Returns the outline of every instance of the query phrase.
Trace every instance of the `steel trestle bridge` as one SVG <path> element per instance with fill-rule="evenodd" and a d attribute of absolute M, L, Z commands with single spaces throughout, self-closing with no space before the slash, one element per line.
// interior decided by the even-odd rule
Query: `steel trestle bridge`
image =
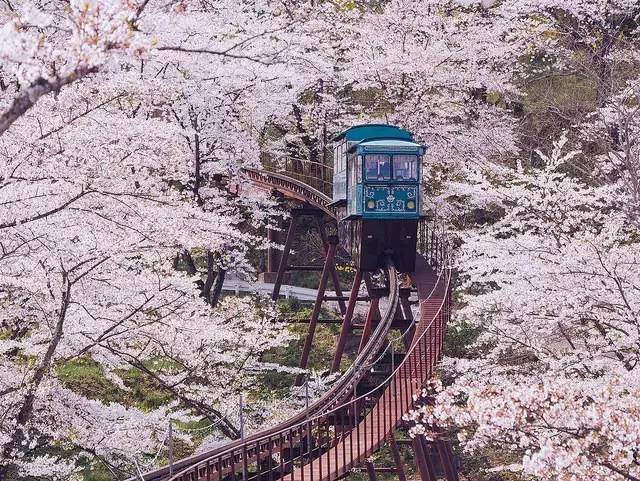
<path fill-rule="evenodd" d="M 287 174 L 247 169 L 244 173 L 252 183 L 298 204 L 292 211 L 282 252 L 269 252 L 268 268 L 275 276 L 273 298 L 277 300 L 286 272 L 296 269 L 287 262 L 299 221 L 302 216 L 314 216 L 325 248 L 325 262 L 316 269 L 321 272 L 320 283 L 299 365 L 306 368 L 328 283 L 332 279 L 342 315 L 341 328 L 331 368 L 332 373 L 338 371 L 349 335 L 361 330 L 357 358 L 325 394 L 305 410 L 276 426 L 230 442 L 226 445 L 182 460 L 138 477 L 146 481 L 332 481 L 345 477 L 355 469 L 366 471 L 370 481 L 377 481 L 378 473 L 395 473 L 394 479 L 408 481 L 410 473 L 405 467 L 398 445 L 397 431 L 404 427 L 403 415 L 411 409 L 441 357 L 447 322 L 450 318 L 452 274 L 448 246 L 442 230 L 432 223 L 421 221 L 419 225 L 415 272 L 409 274 L 414 289 L 401 287 L 393 262 L 386 258 L 384 288 L 374 286 L 368 273 L 356 271 L 349 295 L 343 295 L 335 267 L 335 255 L 338 248 L 337 236 L 327 234 L 327 225 L 337 230 L 338 214 L 325 193 Z M 410 442 L 416 461 L 417 475 L 421 481 L 458 481 L 456 465 L 448 440 L 437 436 L 432 444 L 418 437 Z M 367 285 L 369 308 L 364 325 L 355 325 L 352 320 L 362 280 Z M 376 467 L 370 456 L 383 447 L 390 449 L 393 467 Z M 390 329 L 399 329 L 403 334 L 394 342 L 390 341 Z M 415 320 L 410 305 L 417 301 L 419 314 Z"/>

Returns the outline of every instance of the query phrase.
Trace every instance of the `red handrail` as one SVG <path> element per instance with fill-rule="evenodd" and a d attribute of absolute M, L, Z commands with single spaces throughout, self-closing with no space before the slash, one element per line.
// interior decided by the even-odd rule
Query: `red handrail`
<path fill-rule="evenodd" d="M 391 282 L 389 309 L 358 358 L 336 384 L 305 412 L 299 413 L 283 423 L 242 440 L 236 440 L 225 446 L 181 461 L 173 466 L 181 470 L 167 481 L 219 480 L 228 475 L 235 481 L 239 479 L 287 479 L 304 481 L 306 473 L 308 481 L 322 481 L 335 479 L 357 464 L 387 439 L 408 409 L 424 383 L 432 374 L 434 365 L 441 356 L 444 327 L 450 315 L 448 308 L 451 274 L 447 244 L 442 235 L 436 235 L 436 230 L 423 221 L 418 228 L 418 250 L 424 253 L 428 264 L 436 267 L 438 271 L 431 271 L 427 280 L 434 281 L 428 294 L 421 293 L 421 318 L 411 345 L 402 361 L 388 377 L 367 393 L 355 396 L 349 402 L 343 402 L 355 389 L 367 370 L 385 356 L 391 344 L 382 349 L 396 308 L 398 292 L 395 270 L 390 266 L 388 274 Z M 281 174 L 247 169 L 246 174 L 252 180 L 316 206 L 335 218 L 329 197 L 304 183 Z M 144 481 L 163 479 L 169 474 L 166 467 L 143 475 Z M 378 399 L 369 412 L 360 408 L 372 399 Z M 285 459 L 285 448 L 290 454 L 290 459 Z M 349 424 L 345 423 L 345 416 L 350 418 Z M 255 473 L 248 468 L 255 465 Z M 275 462 L 274 453 L 279 456 Z"/>
<path fill-rule="evenodd" d="M 420 334 L 413 342 L 404 359 L 387 378 L 372 390 L 353 399 L 314 416 L 307 417 L 303 420 L 268 430 L 242 442 L 213 453 L 209 457 L 171 477 L 169 481 L 194 481 L 202 479 L 221 479 L 229 463 L 224 461 L 237 457 L 242 452 L 248 451 L 248 457 L 244 456 L 242 473 L 248 472 L 248 464 L 255 459 L 257 473 L 245 478 L 273 478 L 272 469 L 263 473 L 260 464 L 273 457 L 273 451 L 282 454 L 282 440 L 292 445 L 297 438 L 303 451 L 306 438 L 306 451 L 284 462 L 283 469 L 293 468 L 298 460 L 301 467 L 291 470 L 283 479 L 301 480 L 306 477 L 310 481 L 314 474 L 319 481 L 326 479 L 336 479 L 365 458 L 387 439 L 400 422 L 402 415 L 410 409 L 414 394 L 418 394 L 424 383 L 431 375 L 435 364 L 441 355 L 443 337 L 441 333 L 448 317 L 447 307 L 449 299 L 448 295 L 451 279 L 451 268 L 443 269 L 437 281 L 436 293 L 443 293 L 436 311 L 428 322 L 422 319 L 418 327 Z M 334 429 L 333 439 L 330 434 L 325 440 L 321 437 L 319 446 L 313 433 L 321 432 L 327 425 L 331 416 L 335 418 L 345 412 L 359 413 L 359 405 L 369 400 L 377 393 L 379 401 L 362 419 L 357 415 L 358 424 L 345 435 L 343 421 L 341 437 Z M 341 464 L 334 460 L 341 448 L 345 456 Z M 267 450 L 272 456 L 262 456 Z M 333 470 L 330 463 L 333 457 L 334 462 Z M 422 362 L 428 357 L 427 366 Z M 348 445 L 348 455 L 344 450 Z"/>

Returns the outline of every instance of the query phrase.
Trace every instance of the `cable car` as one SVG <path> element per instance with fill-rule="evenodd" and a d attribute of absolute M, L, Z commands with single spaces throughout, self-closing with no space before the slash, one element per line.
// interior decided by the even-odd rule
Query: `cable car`
<path fill-rule="evenodd" d="M 406 130 L 395 126 L 382 124 L 366 124 L 352 127 L 335 137 L 334 150 L 333 204 L 346 206 L 345 215 L 348 219 L 364 218 L 375 219 L 416 219 L 420 217 L 420 164 L 426 147 L 413 141 L 413 135 Z"/>
<path fill-rule="evenodd" d="M 364 270 L 371 271 L 381 266 L 383 256 L 390 253 L 401 272 L 412 272 L 414 266 L 417 223 L 421 215 L 421 162 L 426 149 L 424 145 L 415 142 L 410 132 L 397 126 L 382 124 L 365 124 L 352 127 L 339 134 L 334 140 L 333 202 L 340 213 L 343 234 L 357 266 Z"/>

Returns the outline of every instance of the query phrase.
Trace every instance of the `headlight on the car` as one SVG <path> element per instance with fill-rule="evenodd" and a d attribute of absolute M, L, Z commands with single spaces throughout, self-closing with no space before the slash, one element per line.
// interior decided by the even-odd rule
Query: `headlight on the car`
<path fill-rule="evenodd" d="M 371 210 L 375 209 L 375 201 L 373 200 L 368 200 L 367 203 L 367 208 Z"/>
<path fill-rule="evenodd" d="M 413 200 L 409 200 L 406 205 L 408 210 L 414 210 L 416 206 L 415 202 Z"/>

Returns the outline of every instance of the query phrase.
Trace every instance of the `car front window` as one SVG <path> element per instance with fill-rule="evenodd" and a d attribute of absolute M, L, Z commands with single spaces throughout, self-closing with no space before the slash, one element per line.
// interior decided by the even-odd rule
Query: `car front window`
<path fill-rule="evenodd" d="M 417 155 L 394 155 L 393 160 L 394 179 L 400 181 L 417 181 Z"/>
<path fill-rule="evenodd" d="M 365 159 L 366 180 L 390 180 L 391 176 L 391 159 L 390 155 L 384 154 L 367 154 Z"/>

